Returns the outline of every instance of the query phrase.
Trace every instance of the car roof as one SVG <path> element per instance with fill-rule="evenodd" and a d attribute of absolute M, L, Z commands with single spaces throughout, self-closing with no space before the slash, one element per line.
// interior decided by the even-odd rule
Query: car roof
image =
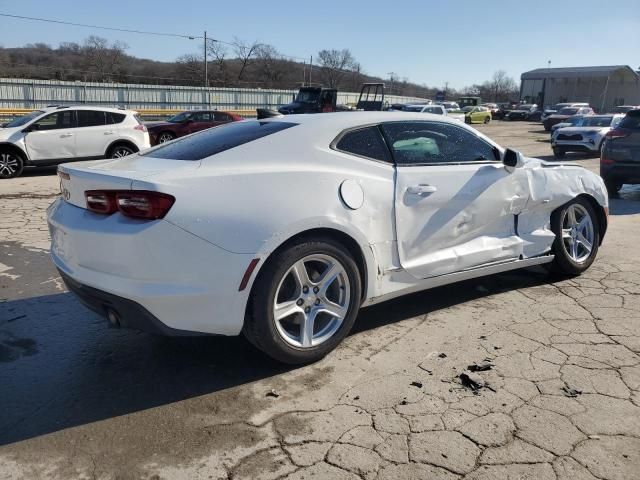
<path fill-rule="evenodd" d="M 43 108 L 35 109 L 48 113 L 56 111 L 62 111 L 70 109 L 77 110 L 83 110 L 100 111 L 116 113 L 127 114 L 137 114 L 138 112 L 134 110 L 123 109 L 119 108 L 107 107 L 96 106 L 80 105 L 62 105 L 58 106 L 50 106 Z"/>

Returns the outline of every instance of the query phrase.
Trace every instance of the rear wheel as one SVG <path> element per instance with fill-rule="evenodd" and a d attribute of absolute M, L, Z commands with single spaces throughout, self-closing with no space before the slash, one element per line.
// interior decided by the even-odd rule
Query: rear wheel
<path fill-rule="evenodd" d="M 127 156 L 137 152 L 130 146 L 122 144 L 112 147 L 107 155 L 108 158 L 119 158 Z"/>
<path fill-rule="evenodd" d="M 162 132 L 158 137 L 158 142 L 159 144 L 168 142 L 176 138 L 174 134 L 170 132 Z"/>
<path fill-rule="evenodd" d="M 14 151 L 8 150 L 2 150 L 0 153 L 0 178 L 5 179 L 17 177 L 21 174 L 24 168 L 24 159 L 21 155 Z"/>
<path fill-rule="evenodd" d="M 346 248 L 330 239 L 301 241 L 275 254 L 259 274 L 249 304 L 249 312 L 245 320 L 244 333 L 247 339 L 270 356 L 284 363 L 299 364 L 317 361 L 336 347 L 349 332 L 358 313 L 361 297 L 361 281 L 357 265 Z"/>
<path fill-rule="evenodd" d="M 551 227 L 555 237 L 552 249 L 555 256 L 552 266 L 554 271 L 568 275 L 578 275 L 588 269 L 596 257 L 600 241 L 600 236 L 597 216 L 590 202 L 586 198 L 578 197 L 554 211 L 551 217 Z"/>
<path fill-rule="evenodd" d="M 490 121 L 491 119 L 488 115 L 486 118 L 485 116 L 484 123 L 484 124 L 488 124 Z"/>

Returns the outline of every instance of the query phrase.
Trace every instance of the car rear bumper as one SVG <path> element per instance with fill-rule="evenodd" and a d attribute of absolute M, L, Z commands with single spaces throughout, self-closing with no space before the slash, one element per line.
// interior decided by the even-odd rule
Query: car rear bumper
<path fill-rule="evenodd" d="M 625 164 L 601 164 L 600 169 L 600 174 L 602 178 L 608 181 L 618 182 L 624 184 L 640 184 L 640 162 L 637 162 L 637 165 L 627 163 Z"/>
<path fill-rule="evenodd" d="M 52 260 L 73 292 L 91 308 L 104 314 L 111 308 L 120 314 L 123 325 L 175 336 L 175 331 L 183 331 L 227 335 L 235 335 L 241 332 L 249 289 L 240 292 L 238 288 L 247 267 L 255 255 L 230 253 L 164 220 L 144 221 L 129 219 L 118 213 L 108 216 L 95 214 L 59 199 L 48 209 L 48 221 L 52 239 L 51 250 Z"/>
<path fill-rule="evenodd" d="M 552 139 L 551 146 L 552 144 L 552 148 L 560 148 L 565 151 L 580 152 L 591 153 L 595 153 L 599 152 L 599 146 L 586 141 L 555 140 Z"/>

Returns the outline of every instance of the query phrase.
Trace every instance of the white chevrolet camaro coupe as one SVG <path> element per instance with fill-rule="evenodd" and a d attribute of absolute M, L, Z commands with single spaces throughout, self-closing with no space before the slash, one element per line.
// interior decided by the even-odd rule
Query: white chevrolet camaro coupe
<path fill-rule="evenodd" d="M 67 285 L 86 305 L 106 316 L 112 324 L 168 335 L 244 334 L 251 342 L 277 360 L 290 363 L 313 362 L 328 353 L 348 334 L 360 308 L 405 294 L 471 278 L 544 263 L 561 274 L 576 275 L 587 269 L 595 258 L 607 226 L 608 208 L 607 192 L 600 177 L 577 165 L 545 162 L 499 146 L 469 126 L 442 116 L 419 113 L 354 112 L 307 115 L 237 122 L 197 133 L 125 158 L 61 165 L 59 171 L 62 194 L 48 209 L 53 259 Z"/>

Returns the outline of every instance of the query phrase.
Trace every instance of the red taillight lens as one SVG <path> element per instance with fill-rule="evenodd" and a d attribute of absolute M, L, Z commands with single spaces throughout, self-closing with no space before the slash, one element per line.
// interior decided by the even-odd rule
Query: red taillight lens
<path fill-rule="evenodd" d="M 110 214 L 114 213 L 118 210 L 116 200 L 115 191 L 97 191 L 93 190 L 91 191 L 86 191 L 85 194 L 87 209 L 95 213 L 106 214 Z"/>
<path fill-rule="evenodd" d="M 130 217 L 145 219 L 156 219 L 163 218 L 168 212 L 176 200 L 173 196 L 157 192 L 145 191 L 133 191 L 129 192 L 121 191 L 116 194 L 118 210 L 123 214 Z"/>
<path fill-rule="evenodd" d="M 85 195 L 87 206 L 89 210 L 95 213 L 106 214 L 111 214 L 118 211 L 124 215 L 129 217 L 141 219 L 159 219 L 164 217 L 168 212 L 175 202 L 175 198 L 170 195 L 158 192 L 148 191 L 86 191 Z"/>
<path fill-rule="evenodd" d="M 616 162 L 614 160 L 602 157 L 601 156 L 600 163 L 602 165 L 610 165 Z"/>
<path fill-rule="evenodd" d="M 134 126 L 135 131 L 136 130 L 143 131 L 143 132 L 147 132 L 147 127 L 145 125 L 141 124 Z"/>
<path fill-rule="evenodd" d="M 623 128 L 616 128 L 611 130 L 605 135 L 608 139 L 624 138 L 628 136 L 632 133 L 628 130 Z"/>

